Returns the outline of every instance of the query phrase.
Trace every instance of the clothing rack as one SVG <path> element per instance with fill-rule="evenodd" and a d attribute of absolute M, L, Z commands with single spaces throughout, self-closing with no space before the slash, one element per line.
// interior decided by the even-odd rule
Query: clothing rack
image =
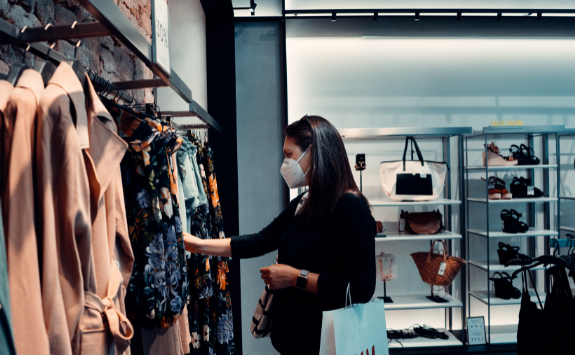
<path fill-rule="evenodd" d="M 186 116 L 174 116 L 178 117 L 198 117 L 211 127 L 222 133 L 221 126 L 199 105 L 192 98 L 191 90 L 172 68 L 169 73 L 153 61 L 154 48 L 130 21 L 113 1 L 106 0 L 79 0 L 80 4 L 99 22 L 87 23 L 81 23 L 75 22 L 70 25 L 48 25 L 41 27 L 19 29 L 0 18 L 0 44 L 13 44 L 25 48 L 29 46 L 29 52 L 35 55 L 49 60 L 57 66 L 62 61 L 70 59 L 41 42 L 53 42 L 57 40 L 62 40 L 114 36 L 147 66 L 158 78 L 137 80 L 111 82 L 112 89 L 118 97 L 129 100 L 129 94 L 125 95 L 118 90 L 126 90 L 163 87 L 169 86 L 185 101 L 190 104 L 190 109 Z M 113 91 L 108 94 L 114 95 Z"/>
<path fill-rule="evenodd" d="M 193 99 L 189 106 L 189 111 L 162 111 L 157 113 L 158 117 L 196 117 L 203 121 L 208 127 L 214 129 L 220 133 L 222 133 L 222 128 L 218 122 L 194 100 Z"/>

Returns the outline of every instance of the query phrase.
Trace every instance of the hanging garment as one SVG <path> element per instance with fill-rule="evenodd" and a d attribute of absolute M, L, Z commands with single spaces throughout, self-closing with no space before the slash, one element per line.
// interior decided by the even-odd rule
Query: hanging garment
<path fill-rule="evenodd" d="M 63 330 L 61 335 L 51 332 L 50 339 L 63 341 L 70 346 L 65 313 L 54 304 L 54 313 L 60 313 L 53 323 L 45 323 L 43 308 L 44 289 L 48 289 L 51 285 L 41 288 L 41 281 L 39 255 L 41 260 L 43 233 L 37 234 L 35 202 L 40 196 L 35 196 L 35 191 L 34 178 L 35 134 L 38 122 L 37 115 L 39 102 L 44 90 L 42 79 L 38 72 L 31 69 L 24 71 L 16 86 L 11 92 L 3 115 L 4 123 L 2 128 L 4 133 L 4 165 L 2 193 L 1 194 L 8 266 L 8 274 L 12 312 L 17 316 L 13 317 L 14 337 L 18 354 L 50 354 L 47 330 L 50 324 L 57 328 L 61 325 Z M 8 85 L 2 84 L 3 93 L 11 91 Z M 56 253 L 49 262 L 54 262 L 57 279 Z M 69 350 L 60 353 L 68 355 Z M 55 289 L 60 287 L 53 285 Z"/>
<path fill-rule="evenodd" d="M 196 176 L 192 162 L 195 156 L 195 147 L 187 139 L 183 139 L 182 147 L 177 151 L 177 159 L 182 183 L 185 205 L 187 215 L 193 215 L 197 207 L 202 203 L 199 202 L 208 203 L 202 190 L 203 201 L 200 198 L 200 191 L 198 187 Z"/>
<path fill-rule="evenodd" d="M 16 355 L 16 351 L 14 341 L 12 322 L 11 305 L 10 299 L 8 275 L 5 242 L 1 209 L 0 207 L 0 353 L 8 355 Z"/>
<path fill-rule="evenodd" d="M 154 121 L 150 117 L 133 112 L 107 101 L 106 106 L 120 127 L 121 136 L 129 142 L 129 148 L 121 163 L 122 174 L 130 240 L 135 259 L 126 299 L 126 306 L 129 319 L 147 329 L 165 328 L 175 324 L 178 316 L 182 311 L 188 296 L 188 280 L 181 220 L 179 215 L 177 183 L 170 157 L 181 146 L 182 140 L 171 130 Z"/>
<path fill-rule="evenodd" d="M 522 273 L 523 290 L 517 335 L 518 355 L 553 354 L 563 355 L 572 354 L 575 346 L 575 341 L 572 336 L 575 331 L 575 326 L 572 321 L 575 317 L 575 308 L 566 275 L 561 275 L 561 270 L 550 271 L 555 274 L 551 292 L 547 294 L 545 302 L 545 309 L 539 300 L 540 309 L 530 298 L 527 288 L 527 271 Z"/>
<path fill-rule="evenodd" d="M 116 354 L 130 354 L 129 346 L 133 333 L 133 327 L 125 315 L 124 300 L 134 259 L 128 235 L 120 166 L 120 162 L 128 146 L 116 133 L 116 127 L 112 118 L 98 97 L 92 85 L 88 79 L 88 94 L 86 98 L 87 126 L 89 134 L 89 142 L 84 142 L 88 147 L 83 150 L 90 189 L 91 214 L 92 218 L 92 246 L 93 264 L 91 268 L 95 274 L 95 283 L 85 285 L 85 300 L 84 309 L 73 347 L 75 354 L 83 354 L 106 355 L 114 348 Z"/>
<path fill-rule="evenodd" d="M 215 320 L 215 308 L 211 306 L 216 303 L 213 283 L 214 277 L 213 272 L 213 257 L 194 253 L 188 262 L 188 268 L 194 275 L 194 281 L 188 308 L 190 333 L 192 338 L 191 355 L 216 354 L 215 334 L 217 327 Z M 212 226 L 207 198 L 204 204 L 200 204 L 193 215 L 190 222 L 191 234 L 203 239 L 212 239 Z M 202 164 L 197 162 L 201 159 L 197 146 L 201 143 L 191 134 L 188 153 L 190 154 L 190 159 L 195 167 L 194 172 L 200 190 L 205 197 L 207 193 L 207 183 Z"/>
<path fill-rule="evenodd" d="M 218 256 L 216 259 L 218 266 L 211 269 L 217 281 L 216 302 L 212 306 L 215 310 L 217 329 L 216 338 L 216 354 L 233 354 L 235 351 L 235 344 L 233 340 L 234 332 L 233 326 L 232 305 L 227 281 L 229 272 L 228 263 L 228 258 Z M 209 182 L 208 186 L 210 207 L 210 211 L 212 222 L 212 239 L 225 239 L 222 213 L 219 199 L 217 183 L 213 157 L 213 152 L 207 141 L 203 149 L 203 159 L 207 177 Z"/>
<path fill-rule="evenodd" d="M 51 354 L 72 354 L 71 342 L 76 334 L 85 303 L 84 290 L 95 287 L 95 276 L 93 271 L 91 218 L 90 209 L 90 188 L 85 165 L 85 156 L 81 150 L 88 148 L 89 140 L 85 102 L 83 88 L 72 68 L 63 61 L 56 70 L 43 93 L 40 102 L 40 113 L 38 126 L 36 164 L 36 190 L 42 192 L 36 198 L 38 205 L 38 230 L 43 242 L 42 259 L 42 296 L 45 326 L 48 331 Z M 30 331 L 27 330 L 26 342 L 30 340 Z M 26 319 L 27 326 L 36 321 Z"/>
<path fill-rule="evenodd" d="M 6 108 L 9 98 L 14 88 L 12 84 L 4 80 L 0 80 L 0 195 L 4 186 L 4 177 L 6 173 L 5 159 L 6 159 L 5 155 L 9 150 L 11 139 L 10 132 L 4 128 L 5 124 L 4 122 L 5 118 L 4 112 Z"/>

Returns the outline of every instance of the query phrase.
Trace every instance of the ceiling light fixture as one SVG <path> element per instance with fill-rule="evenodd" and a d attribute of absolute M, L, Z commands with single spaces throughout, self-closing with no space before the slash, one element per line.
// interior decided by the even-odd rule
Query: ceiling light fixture
<path fill-rule="evenodd" d="M 502 13 L 498 13 L 497 16 L 496 21 L 501 21 Z"/>
<path fill-rule="evenodd" d="M 332 13 L 331 20 L 333 22 L 337 21 L 336 20 L 336 13 L 334 13 L 336 12 Z"/>
<path fill-rule="evenodd" d="M 378 13 L 374 13 L 373 20 L 373 21 L 377 21 L 378 19 Z"/>
<path fill-rule="evenodd" d="M 420 19 L 420 14 L 421 13 L 417 12 L 416 11 L 414 21 L 419 21 Z"/>

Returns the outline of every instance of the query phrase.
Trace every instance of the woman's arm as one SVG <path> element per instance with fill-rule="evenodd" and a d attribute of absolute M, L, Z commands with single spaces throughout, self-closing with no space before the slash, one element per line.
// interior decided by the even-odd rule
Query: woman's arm
<path fill-rule="evenodd" d="M 224 239 L 219 239 L 203 240 L 185 232 L 183 232 L 184 236 L 184 241 L 186 250 L 192 253 L 209 255 L 227 257 L 232 257 L 231 239 L 228 238 Z"/>
<path fill-rule="evenodd" d="M 301 194 L 299 197 L 291 201 L 284 211 L 267 226 L 258 233 L 223 239 L 201 239 L 184 232 L 184 241 L 186 250 L 194 253 L 218 256 L 240 258 L 250 258 L 264 255 L 274 250 L 278 249 L 279 241 L 283 232 L 292 220 L 294 216 L 297 205 L 301 198 Z"/>
<path fill-rule="evenodd" d="M 261 277 L 271 290 L 276 290 L 291 287 L 297 287 L 296 285 L 297 279 L 302 270 L 299 270 L 287 265 L 279 264 L 281 265 L 273 265 L 269 267 L 262 268 L 260 271 Z M 320 274 L 313 273 L 309 273 L 308 278 L 307 285 L 305 290 L 313 294 L 318 294 L 317 282 Z"/>

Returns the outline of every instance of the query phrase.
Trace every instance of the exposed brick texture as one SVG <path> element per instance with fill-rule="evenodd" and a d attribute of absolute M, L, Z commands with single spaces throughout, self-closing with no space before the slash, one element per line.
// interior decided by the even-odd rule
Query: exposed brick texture
<path fill-rule="evenodd" d="M 82 40 L 82 45 L 78 51 L 78 55 L 82 63 L 110 81 L 141 79 L 149 79 L 153 77 L 152 72 L 124 46 L 114 38 L 110 37 L 92 38 Z M 19 28 L 26 26 L 33 27 L 43 26 L 49 23 L 56 25 L 71 25 L 74 21 L 83 22 L 92 22 L 96 20 L 82 7 L 77 0 L 0 0 L 0 17 Z M 114 2 L 143 35 L 151 42 L 151 0 L 109 0 Z M 23 57 L 23 50 L 16 46 L 4 45 L 0 47 L 0 73 L 7 73 L 12 63 L 21 62 Z M 74 57 L 74 47 L 65 41 L 58 41 L 53 49 L 69 57 Z M 153 102 L 152 89 L 134 90 L 132 93 L 139 102 Z M 30 54 L 26 54 L 26 62 L 33 67 L 36 58 Z"/>

